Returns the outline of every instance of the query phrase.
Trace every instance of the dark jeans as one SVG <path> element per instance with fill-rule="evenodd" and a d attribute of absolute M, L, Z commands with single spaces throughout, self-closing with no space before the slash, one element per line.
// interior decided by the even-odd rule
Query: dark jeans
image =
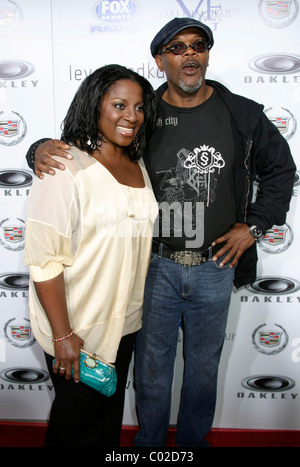
<path fill-rule="evenodd" d="M 143 310 L 143 326 L 137 337 L 135 374 L 137 405 L 140 429 L 135 439 L 135 446 L 165 446 L 169 423 L 173 377 L 179 326 L 182 321 L 184 334 L 184 353 L 185 369 L 181 395 L 181 401 L 178 419 L 176 446 L 207 446 L 205 438 L 212 425 L 215 407 L 218 366 L 223 344 L 233 282 L 234 270 L 227 267 L 220 268 L 216 263 L 210 261 L 198 266 L 186 267 L 176 264 L 170 259 L 153 255 L 151 261 L 146 283 Z"/>
<path fill-rule="evenodd" d="M 55 398 L 52 405 L 45 447 L 61 446 L 92 447 L 104 446 L 109 447 L 119 447 L 122 424 L 125 394 L 125 389 L 127 381 L 128 370 L 135 342 L 136 332 L 122 338 L 115 363 L 117 372 L 118 380 L 116 393 L 110 398 L 102 395 L 80 382 L 76 384 L 73 379 L 66 382 L 65 378 L 53 373 L 52 367 L 53 357 L 46 354 L 46 360 L 48 368 L 55 390 Z"/>

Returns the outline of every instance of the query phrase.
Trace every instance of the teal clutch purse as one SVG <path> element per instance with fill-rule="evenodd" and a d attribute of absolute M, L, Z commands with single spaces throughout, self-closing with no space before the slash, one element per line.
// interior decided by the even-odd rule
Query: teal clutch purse
<path fill-rule="evenodd" d="M 85 384 L 104 395 L 110 397 L 115 393 L 117 384 L 117 376 L 115 366 L 100 359 L 95 354 L 91 354 L 81 349 L 80 354 L 80 381 Z"/>
<path fill-rule="evenodd" d="M 96 354 L 91 354 L 81 349 L 80 354 L 80 381 L 85 384 L 104 395 L 110 397 L 116 392 L 117 382 L 117 375 L 116 370 L 114 365 L 106 362 L 97 357 Z M 72 370 L 72 377 L 74 374 Z"/>

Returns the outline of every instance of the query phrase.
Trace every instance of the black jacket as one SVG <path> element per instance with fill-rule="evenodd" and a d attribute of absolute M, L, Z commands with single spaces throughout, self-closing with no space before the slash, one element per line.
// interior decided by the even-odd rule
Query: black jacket
<path fill-rule="evenodd" d="M 264 113 L 262 105 L 244 97 L 232 93 L 224 86 L 216 81 L 206 80 L 206 84 L 214 88 L 220 95 L 230 113 L 235 149 L 235 184 L 236 222 L 256 225 L 265 231 L 275 225 L 284 225 L 292 193 L 296 168 L 287 143 L 276 127 L 269 120 Z M 256 276 L 257 252 L 256 243 L 243 254 L 235 270 L 235 279 L 234 284 L 238 288 L 254 281 Z M 155 91 L 159 102 L 168 86 L 166 82 Z M 255 201 L 252 203 L 253 185 L 256 180 L 259 184 L 259 189 Z"/>

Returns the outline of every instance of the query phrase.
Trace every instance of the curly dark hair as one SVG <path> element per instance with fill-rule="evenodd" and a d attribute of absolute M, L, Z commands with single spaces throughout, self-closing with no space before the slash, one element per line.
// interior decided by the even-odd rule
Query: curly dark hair
<path fill-rule="evenodd" d="M 143 77 L 134 71 L 123 66 L 113 64 L 104 66 L 96 70 L 83 81 L 76 93 L 72 101 L 62 125 L 62 134 L 61 139 L 67 143 L 92 154 L 93 150 L 99 140 L 99 130 L 98 125 L 100 114 L 100 104 L 103 97 L 112 85 L 119 80 L 128 80 L 136 82 L 141 86 L 143 93 L 144 115 L 144 121 L 137 135 L 138 146 L 132 142 L 126 149 L 128 156 L 131 160 L 139 159 L 143 154 L 154 132 L 156 125 L 157 108 L 156 97 L 151 84 Z"/>

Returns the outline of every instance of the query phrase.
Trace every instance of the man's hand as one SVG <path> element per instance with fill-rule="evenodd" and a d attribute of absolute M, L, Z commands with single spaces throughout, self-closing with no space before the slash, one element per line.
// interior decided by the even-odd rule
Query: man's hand
<path fill-rule="evenodd" d="M 255 241 L 254 237 L 250 233 L 248 225 L 244 223 L 236 223 L 229 232 L 224 235 L 220 237 L 212 243 L 212 246 L 225 242 L 227 243 L 213 256 L 213 261 L 217 261 L 217 259 L 226 254 L 223 260 L 220 264 L 221 267 L 225 265 L 230 261 L 231 261 L 229 268 L 232 268 L 236 266 L 240 257 Z"/>
<path fill-rule="evenodd" d="M 34 172 L 40 179 L 44 178 L 43 172 L 51 175 L 55 175 L 55 170 L 52 169 L 56 168 L 60 170 L 64 170 L 65 166 L 51 157 L 54 156 L 58 156 L 69 159 L 72 159 L 72 155 L 66 151 L 71 147 L 60 140 L 50 140 L 43 143 L 36 149 L 35 154 L 35 161 Z"/>

